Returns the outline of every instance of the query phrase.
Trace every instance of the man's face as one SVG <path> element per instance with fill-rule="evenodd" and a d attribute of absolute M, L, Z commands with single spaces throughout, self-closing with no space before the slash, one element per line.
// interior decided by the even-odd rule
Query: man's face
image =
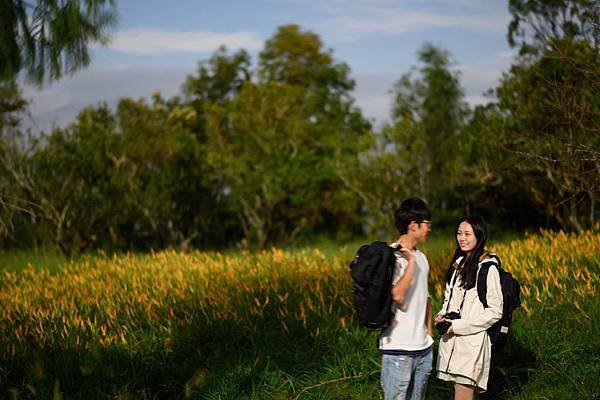
<path fill-rule="evenodd" d="M 426 241 L 428 235 L 431 231 L 431 221 L 427 220 L 425 220 L 419 223 L 417 222 L 411 222 L 412 225 L 413 223 L 414 231 L 414 236 L 417 241 L 417 242 L 422 243 Z"/>

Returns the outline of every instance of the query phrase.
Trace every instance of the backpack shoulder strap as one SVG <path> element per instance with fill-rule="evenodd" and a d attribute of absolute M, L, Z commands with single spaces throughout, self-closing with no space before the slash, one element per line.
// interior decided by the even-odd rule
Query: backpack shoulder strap
<path fill-rule="evenodd" d="M 477 280 L 477 290 L 478 296 L 485 309 L 489 307 L 487 301 L 487 278 L 489 267 L 493 265 L 500 269 L 500 263 L 499 258 L 492 254 L 492 257 L 485 260 L 480 266 L 478 271 Z"/>

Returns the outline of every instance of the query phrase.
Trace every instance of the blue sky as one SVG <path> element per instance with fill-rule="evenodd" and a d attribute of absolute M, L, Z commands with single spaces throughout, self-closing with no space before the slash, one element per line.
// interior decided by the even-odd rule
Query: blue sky
<path fill-rule="evenodd" d="M 461 71 L 461 81 L 468 102 L 473 105 L 485 102 L 484 92 L 497 84 L 502 72 L 509 67 L 514 51 L 507 45 L 506 32 L 510 18 L 506 0 L 246 0 L 174 0 L 170 2 L 155 0 L 121 0 L 117 5 L 119 20 L 111 33 L 111 42 L 105 47 L 94 45 L 92 52 L 92 64 L 86 69 L 42 88 L 26 87 L 23 94 L 30 100 L 34 129 L 48 129 L 54 125 L 63 126 L 73 121 L 77 113 L 85 107 L 103 102 L 113 106 L 123 97 L 148 97 L 157 90 L 167 97 L 178 95 L 186 76 L 195 72 L 198 61 L 208 59 L 220 44 L 224 44 L 231 50 L 243 48 L 250 52 L 255 62 L 265 40 L 273 36 L 280 24 L 295 23 L 318 34 L 326 47 L 332 49 L 335 59 L 349 64 L 357 86 L 353 95 L 364 114 L 378 125 L 388 118 L 391 98 L 389 91 L 397 79 L 417 63 L 416 52 L 426 41 L 441 46 L 451 53 L 455 62 L 454 69 Z"/>

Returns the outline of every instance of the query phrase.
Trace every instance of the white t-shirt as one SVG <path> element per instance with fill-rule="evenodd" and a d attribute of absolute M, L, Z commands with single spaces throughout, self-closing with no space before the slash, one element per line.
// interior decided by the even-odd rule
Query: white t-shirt
<path fill-rule="evenodd" d="M 384 331 L 379 340 L 379 350 L 395 350 L 414 351 L 423 350 L 433 345 L 433 340 L 428 331 L 426 323 L 428 292 L 428 280 L 429 264 L 425 254 L 417 249 L 415 253 L 415 265 L 413 271 L 413 282 L 406 295 L 406 301 L 402 308 L 395 302 L 392 307 L 395 316 L 388 328 Z M 394 286 L 403 275 L 408 265 L 408 261 L 397 251 L 393 282 Z M 394 243 L 392 247 L 396 248 L 398 244 Z"/>

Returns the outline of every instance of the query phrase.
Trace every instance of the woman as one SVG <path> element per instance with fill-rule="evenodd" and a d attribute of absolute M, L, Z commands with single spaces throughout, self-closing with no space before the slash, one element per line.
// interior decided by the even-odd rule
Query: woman
<path fill-rule="evenodd" d="M 498 270 L 494 265 L 490 266 L 487 276 L 487 299 L 488 307 L 484 308 L 478 296 L 476 282 L 479 268 L 482 263 L 492 261 L 497 257 L 486 250 L 487 231 L 484 220 L 478 216 L 468 216 L 460 219 L 457 225 L 456 234 L 457 247 L 448 270 L 444 304 L 441 311 L 435 317 L 436 326 L 442 335 L 439 346 L 437 363 L 438 379 L 454 382 L 455 392 L 455 400 L 472 399 L 475 391 L 481 392 L 487 389 L 491 355 L 491 342 L 486 330 L 502 317 L 502 295 Z"/>

